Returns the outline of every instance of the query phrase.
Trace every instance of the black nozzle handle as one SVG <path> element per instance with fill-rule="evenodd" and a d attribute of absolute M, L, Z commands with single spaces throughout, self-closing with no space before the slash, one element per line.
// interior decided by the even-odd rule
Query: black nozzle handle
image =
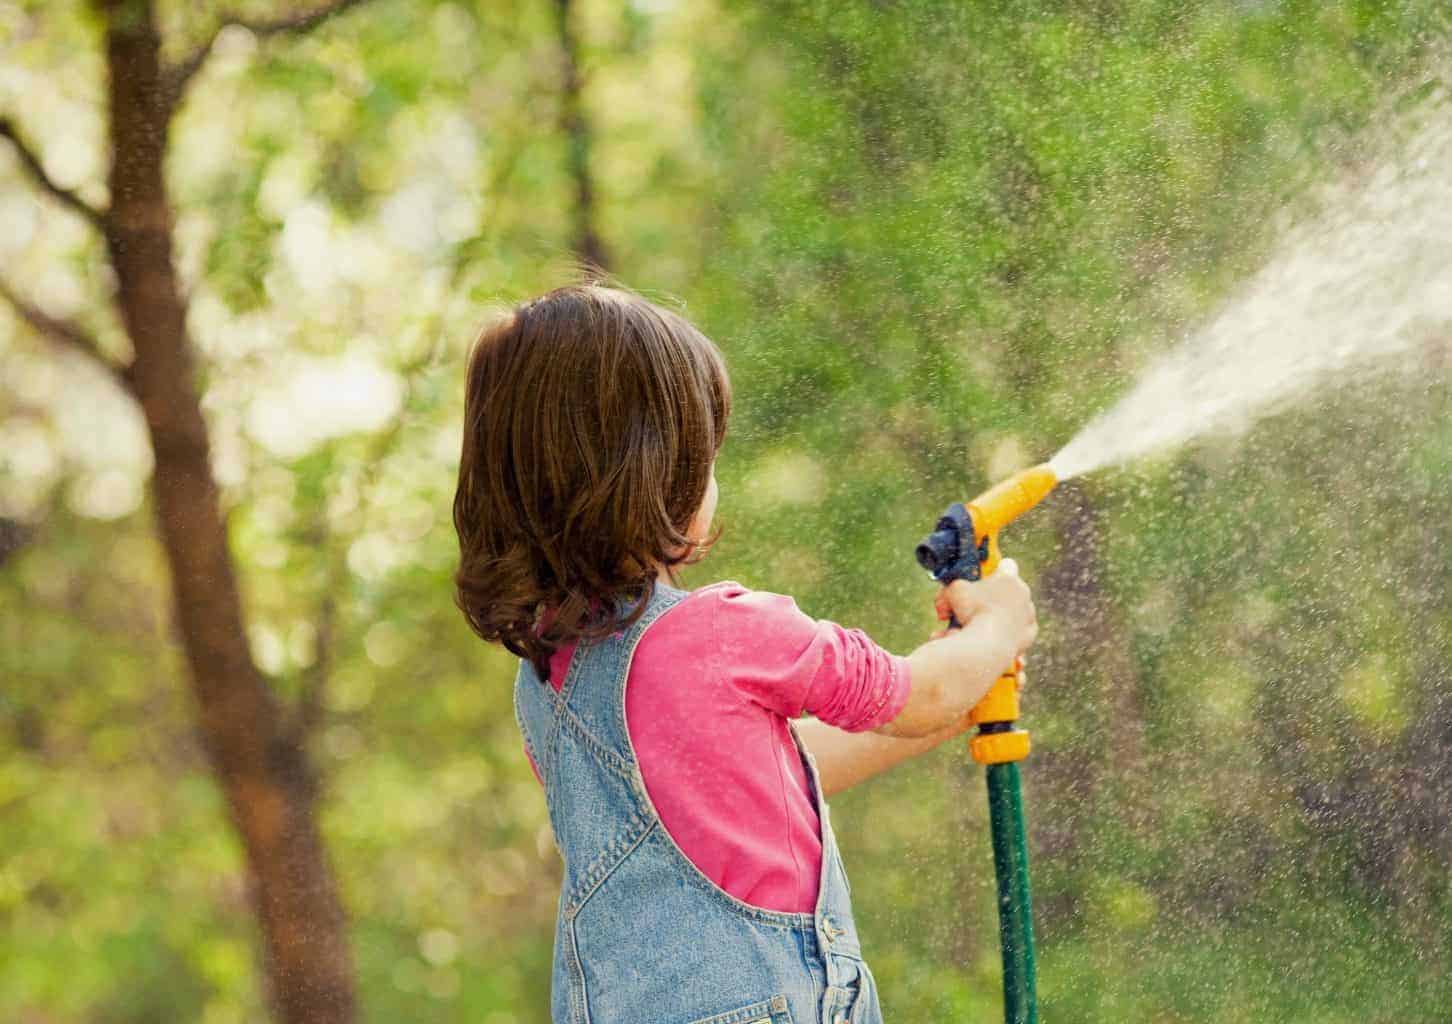
<path fill-rule="evenodd" d="M 933 530 L 915 549 L 915 556 L 918 562 L 935 580 L 944 585 L 958 579 L 979 580 L 982 574 L 981 563 L 988 558 L 987 538 L 980 545 L 977 541 L 971 515 L 963 503 L 955 501 L 938 520 Z M 962 626 L 950 611 L 949 628 L 954 629 Z"/>

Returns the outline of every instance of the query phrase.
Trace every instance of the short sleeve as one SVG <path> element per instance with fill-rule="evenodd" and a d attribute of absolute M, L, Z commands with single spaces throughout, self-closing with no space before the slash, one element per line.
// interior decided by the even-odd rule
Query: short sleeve
<path fill-rule="evenodd" d="M 831 621 L 814 619 L 801 611 L 791 597 L 764 591 L 751 591 L 733 582 L 716 587 L 712 620 L 721 662 L 717 667 L 722 677 L 746 698 L 786 717 L 797 717 L 804 711 L 847 732 L 873 729 L 896 717 L 906 702 L 911 683 L 907 660 L 884 650 L 859 629 L 847 629 Z"/>

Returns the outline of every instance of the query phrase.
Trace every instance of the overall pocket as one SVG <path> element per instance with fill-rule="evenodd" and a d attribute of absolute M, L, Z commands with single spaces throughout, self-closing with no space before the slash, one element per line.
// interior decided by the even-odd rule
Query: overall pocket
<path fill-rule="evenodd" d="M 857 995 L 849 1018 L 852 1024 L 883 1024 L 883 1020 L 875 980 L 864 964 Z"/>
<path fill-rule="evenodd" d="M 837 958 L 836 966 L 852 976 L 842 977 L 842 983 L 826 988 L 822 1009 L 823 1024 L 883 1024 L 875 980 L 865 961 L 858 957 L 847 954 L 832 954 Z"/>
<path fill-rule="evenodd" d="M 765 1000 L 708 1017 L 695 1020 L 689 1024 L 794 1024 L 786 998 L 780 994 Z"/>

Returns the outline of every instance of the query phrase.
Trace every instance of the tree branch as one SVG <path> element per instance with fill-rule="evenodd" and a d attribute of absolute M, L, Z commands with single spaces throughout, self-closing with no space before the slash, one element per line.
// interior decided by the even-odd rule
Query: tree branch
<path fill-rule="evenodd" d="M 593 131 L 584 107 L 583 94 L 585 81 L 580 58 L 581 46 L 572 21 L 572 11 L 575 0 L 555 0 L 556 23 L 561 59 L 560 130 L 566 141 L 570 174 L 574 184 L 575 198 L 573 214 L 575 223 L 573 248 L 591 275 L 609 270 L 611 263 L 606 246 L 598 230 L 595 190 L 591 164 L 593 155 Z"/>
<path fill-rule="evenodd" d="M 77 324 L 53 317 L 37 307 L 26 302 L 14 293 L 5 282 L 0 281 L 0 295 L 33 330 L 56 344 L 87 355 L 111 373 L 124 390 L 131 394 L 135 393 L 131 367 L 118 365 L 107 356 L 93 335 Z"/>
<path fill-rule="evenodd" d="M 82 217 L 104 233 L 107 213 L 92 206 L 80 198 L 76 193 L 57 184 L 46 173 L 38 156 L 20 137 L 13 121 L 7 117 L 0 117 L 0 136 L 8 139 L 16 150 L 24 170 L 41 189 Z"/>
<path fill-rule="evenodd" d="M 31 541 L 37 532 L 35 528 L 8 517 L 0 517 L 0 568 Z"/>
<path fill-rule="evenodd" d="M 332 0 L 310 10 L 270 19 L 249 19 L 233 16 L 224 16 L 208 40 L 177 64 L 165 68 L 163 72 L 163 92 L 168 110 L 172 109 L 180 100 L 188 84 L 208 59 L 219 35 L 228 26 L 244 27 L 255 36 L 265 37 L 287 33 L 303 33 L 311 30 L 323 22 L 365 1 L 363 0 Z"/>
<path fill-rule="evenodd" d="M 316 521 L 306 529 L 299 539 L 313 549 L 323 553 L 325 563 L 323 589 L 315 622 L 315 660 L 302 679 L 299 695 L 291 713 L 287 731 L 299 748 L 306 744 L 322 724 L 326 715 L 326 690 L 329 683 L 338 642 L 341 595 L 347 592 L 349 572 L 345 546 L 330 544 L 326 510 L 321 508 Z M 377 436 L 362 459 L 357 486 L 359 495 L 368 495 L 385 469 L 388 456 L 396 451 L 404 435 L 404 424 L 410 399 L 424 374 L 439 367 L 444 354 L 445 334 L 438 332 L 429 346 L 420 350 L 397 366 L 404 387 L 400 414 L 389 428 Z M 452 295 L 461 276 L 463 263 L 455 264 L 445 295 Z"/>
<path fill-rule="evenodd" d="M 316 731 L 323 718 L 326 687 L 329 679 L 334 648 L 337 610 L 337 599 L 331 588 L 322 595 L 315 626 L 316 634 L 314 663 L 302 679 L 302 689 L 293 713 L 291 732 L 299 746 L 305 744 Z"/>

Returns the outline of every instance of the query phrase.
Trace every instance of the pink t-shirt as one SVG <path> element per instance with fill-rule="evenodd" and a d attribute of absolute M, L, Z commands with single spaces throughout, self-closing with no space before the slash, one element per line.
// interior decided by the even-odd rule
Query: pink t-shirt
<path fill-rule="evenodd" d="M 806 616 L 787 595 L 751 591 L 731 580 L 696 590 L 662 615 L 643 635 L 632 660 L 625 691 L 627 727 L 647 791 L 669 835 L 696 867 L 726 892 L 750 904 L 777 911 L 807 913 L 815 911 L 821 864 L 820 826 L 806 770 L 789 733 L 787 721 L 805 711 L 845 731 L 867 731 L 895 718 L 906 702 L 910 685 L 908 661 L 879 647 L 861 631 Z M 550 661 L 550 684 L 561 690 L 575 645 L 556 650 Z"/>

